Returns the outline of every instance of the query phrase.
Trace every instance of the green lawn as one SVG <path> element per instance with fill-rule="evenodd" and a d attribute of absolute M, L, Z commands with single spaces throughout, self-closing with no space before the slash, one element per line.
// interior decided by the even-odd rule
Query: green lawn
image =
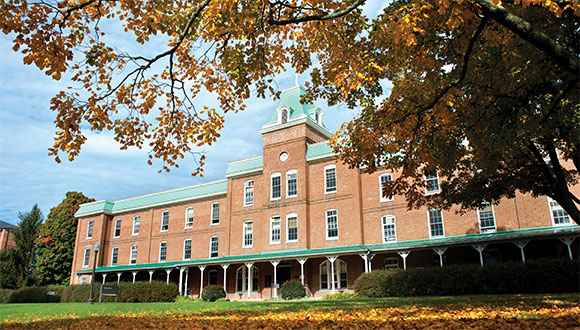
<path fill-rule="evenodd" d="M 198 301 L 177 303 L 106 303 L 90 305 L 83 303 L 12 304 L 0 304 L 0 325 L 8 323 L 19 323 L 63 319 L 74 319 L 90 317 L 125 315 L 130 314 L 151 316 L 152 315 L 187 314 L 203 312 L 220 314 L 238 311 L 251 311 L 277 313 L 282 312 L 298 312 L 311 309 L 320 310 L 344 310 L 382 308 L 412 308 L 416 307 L 435 308 L 445 308 L 451 310 L 458 310 L 476 307 L 483 307 L 487 306 L 500 309 L 504 306 L 514 306 L 523 305 L 541 308 L 548 308 L 553 306 L 574 307 L 579 306 L 580 294 L 556 294 L 554 295 L 490 295 L 447 297 L 419 297 L 337 300 L 303 300 L 290 302 L 286 301 L 242 302 L 227 302 L 211 303 Z"/>

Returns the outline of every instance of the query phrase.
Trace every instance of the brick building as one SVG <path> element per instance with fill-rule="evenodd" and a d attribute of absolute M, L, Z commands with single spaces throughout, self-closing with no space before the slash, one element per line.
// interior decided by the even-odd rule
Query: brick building
<path fill-rule="evenodd" d="M 13 232 L 17 227 L 9 223 L 0 220 L 0 250 L 15 247 L 14 237 Z"/>
<path fill-rule="evenodd" d="M 398 174 L 382 171 L 369 174 L 363 169 L 352 169 L 334 161 L 333 154 L 327 143 L 331 133 L 323 124 L 323 112 L 311 104 L 301 104 L 299 100 L 304 91 L 300 86 L 283 92 L 271 119 L 260 131 L 263 136 L 263 155 L 229 163 L 224 180 L 117 201 L 99 201 L 81 205 L 77 213 L 78 227 L 72 271 L 71 284 L 89 282 L 94 257 L 93 244 L 98 240 L 102 245 L 97 257 L 96 280 L 109 282 L 162 280 L 178 283 L 182 294 L 198 295 L 209 284 L 223 285 L 230 299 L 260 299 L 278 295 L 276 285 L 289 280 L 301 280 L 315 296 L 350 289 L 358 275 L 372 269 L 401 269 L 421 267 L 438 267 L 445 264 L 486 263 L 535 258 L 577 258 L 579 228 L 559 205 L 545 197 L 537 198 L 521 194 L 498 205 L 485 205 L 481 209 L 463 214 L 435 209 L 407 210 L 404 196 L 382 196 L 380 186 Z M 439 177 L 435 174 L 427 177 L 426 194 L 439 193 Z"/>

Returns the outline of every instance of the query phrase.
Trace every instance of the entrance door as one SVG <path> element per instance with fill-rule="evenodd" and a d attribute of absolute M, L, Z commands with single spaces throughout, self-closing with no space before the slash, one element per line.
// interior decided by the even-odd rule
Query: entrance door
<path fill-rule="evenodd" d="M 277 283 L 281 286 L 283 283 L 291 280 L 291 261 L 281 261 L 277 267 Z"/>

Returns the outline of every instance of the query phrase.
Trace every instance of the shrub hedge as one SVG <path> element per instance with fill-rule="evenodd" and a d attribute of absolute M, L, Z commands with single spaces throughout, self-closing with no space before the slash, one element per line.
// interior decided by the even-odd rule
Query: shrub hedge
<path fill-rule="evenodd" d="M 223 287 L 216 285 L 210 285 L 208 286 L 203 288 L 202 297 L 203 300 L 213 302 L 221 298 L 225 298 L 226 294 L 223 288 Z"/>
<path fill-rule="evenodd" d="M 289 281 L 287 282 L 286 282 L 281 286 L 280 293 L 281 298 L 285 300 L 290 300 L 302 298 L 306 296 L 306 291 L 304 286 L 301 282 L 297 281 Z"/>
<path fill-rule="evenodd" d="M 454 265 L 424 269 L 413 269 L 405 271 L 375 271 L 361 275 L 355 282 L 354 288 L 358 295 L 373 297 L 399 296 L 444 295 L 489 294 L 528 293 L 549 293 L 580 292 L 580 265 L 578 260 L 568 260 L 548 259 L 528 261 L 525 265 L 520 262 L 509 262 L 485 265 L 481 267 L 477 265 Z"/>
<path fill-rule="evenodd" d="M 355 298 L 356 296 L 355 294 L 347 292 L 340 292 L 338 293 L 325 295 L 322 299 L 325 300 L 349 300 Z"/>
<path fill-rule="evenodd" d="M 176 284 L 172 283 L 166 284 L 166 282 L 161 281 L 143 282 L 139 281 L 134 283 L 130 282 L 112 283 L 108 283 L 105 285 L 118 286 L 118 302 L 173 302 L 178 295 L 178 288 Z M 84 302 L 88 300 L 90 287 L 89 284 L 67 286 L 63 291 L 61 298 L 61 302 Z M 94 300 L 98 301 L 101 283 L 95 283 L 93 291 Z M 108 296 L 104 296 L 102 301 L 114 301 L 114 297 Z"/>

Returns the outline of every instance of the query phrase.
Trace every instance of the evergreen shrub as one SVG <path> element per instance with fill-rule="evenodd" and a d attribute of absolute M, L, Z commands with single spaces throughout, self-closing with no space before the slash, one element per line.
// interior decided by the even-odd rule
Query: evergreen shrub
<path fill-rule="evenodd" d="M 223 287 L 216 285 L 210 285 L 208 286 L 203 288 L 202 297 L 203 300 L 206 301 L 214 302 L 219 299 L 227 297 L 226 296 L 226 294 L 223 288 Z"/>
<path fill-rule="evenodd" d="M 285 300 L 289 300 L 298 299 L 302 298 L 306 296 L 306 291 L 304 286 L 301 282 L 297 281 L 289 281 L 284 283 L 281 287 L 280 292 L 280 296 Z"/>

